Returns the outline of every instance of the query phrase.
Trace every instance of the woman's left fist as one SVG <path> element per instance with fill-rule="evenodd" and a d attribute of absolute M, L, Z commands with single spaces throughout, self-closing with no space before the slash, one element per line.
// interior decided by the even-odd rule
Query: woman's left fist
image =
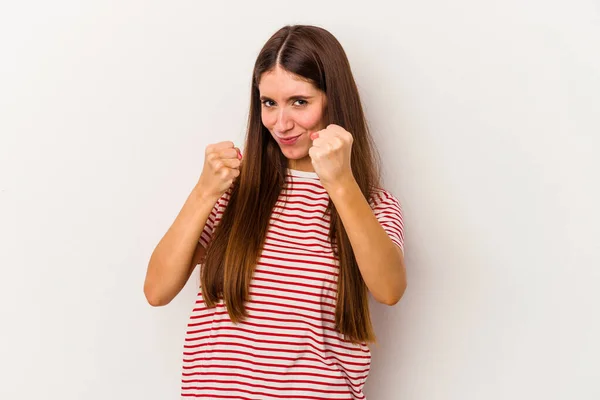
<path fill-rule="evenodd" d="M 332 124 L 325 129 L 311 134 L 313 145 L 309 150 L 309 154 L 314 168 L 322 183 L 325 188 L 343 182 L 348 179 L 353 179 L 351 167 L 351 153 L 353 138 L 350 133 L 340 126 Z"/>

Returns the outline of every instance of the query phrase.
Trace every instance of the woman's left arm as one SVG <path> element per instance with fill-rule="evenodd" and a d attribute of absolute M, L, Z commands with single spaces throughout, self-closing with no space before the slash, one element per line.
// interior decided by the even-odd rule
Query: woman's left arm
<path fill-rule="evenodd" d="M 406 275 L 403 252 L 398 245 L 393 242 L 378 220 L 353 176 L 350 164 L 352 135 L 340 126 L 330 125 L 325 129 L 312 134 L 313 144 L 309 151 L 313 166 L 333 202 L 346 230 L 362 276 L 369 290 L 377 301 L 390 305 L 397 303 L 403 295 L 406 288 Z"/>
<path fill-rule="evenodd" d="M 377 301 L 390 305 L 396 304 L 404 293 L 407 284 L 403 253 L 399 246 L 393 242 L 376 217 L 355 180 L 351 179 L 345 182 L 339 182 L 328 189 L 329 196 L 333 202 L 346 230 L 360 270 L 363 278 L 369 290 Z"/>

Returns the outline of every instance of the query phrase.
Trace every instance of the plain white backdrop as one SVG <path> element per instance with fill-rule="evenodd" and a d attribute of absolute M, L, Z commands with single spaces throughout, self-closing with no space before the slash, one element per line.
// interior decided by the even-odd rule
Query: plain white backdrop
<path fill-rule="evenodd" d="M 229 139 L 241 146 L 247 117 L 251 72 L 256 55 L 269 36 L 284 24 L 305 23 L 326 27 L 338 38 L 347 51 L 384 164 L 385 185 L 404 203 L 409 290 L 396 307 L 372 306 L 380 345 L 373 347 L 373 364 L 366 391 L 370 400 L 500 400 L 509 399 L 585 400 L 600 399 L 600 255 L 599 180 L 600 162 L 600 4 L 593 0 L 509 1 L 440 0 L 349 3 L 345 1 L 261 2 L 141 1 L 2 1 L 0 20 L 0 399 L 45 399 L 77 400 L 134 399 L 159 400 L 178 398 L 183 337 L 199 279 L 196 273 L 178 298 L 165 308 L 150 308 L 141 290 L 148 258 L 201 173 L 205 145 Z"/>

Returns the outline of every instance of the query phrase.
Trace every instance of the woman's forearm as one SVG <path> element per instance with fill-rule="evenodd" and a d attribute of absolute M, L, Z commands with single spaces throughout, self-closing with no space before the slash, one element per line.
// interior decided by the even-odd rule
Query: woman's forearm
<path fill-rule="evenodd" d="M 214 206 L 218 199 L 213 196 L 206 195 L 197 185 L 190 194 L 176 218 L 153 252 L 148 265 L 144 288 L 145 295 L 149 303 L 154 306 L 166 305 L 179 293 L 186 283 L 193 270 L 192 261 L 196 252 L 203 252 L 204 248 L 198 242 L 203 229 Z"/>
<path fill-rule="evenodd" d="M 406 287 L 406 276 L 403 253 L 400 249 L 389 237 L 375 216 L 369 204 L 363 195 L 357 183 L 353 179 L 349 179 L 345 182 L 340 182 L 334 187 L 328 188 L 329 193 L 348 235 L 362 276 L 369 290 L 377 301 L 385 304 L 394 305 L 402 296 Z"/>

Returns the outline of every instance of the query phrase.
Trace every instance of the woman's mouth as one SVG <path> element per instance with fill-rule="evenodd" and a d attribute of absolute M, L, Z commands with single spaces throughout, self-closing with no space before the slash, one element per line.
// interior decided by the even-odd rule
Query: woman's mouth
<path fill-rule="evenodd" d="M 301 135 L 301 134 L 296 136 L 288 138 L 283 138 L 277 137 L 280 143 L 284 145 L 291 145 L 295 144 L 295 143 Z"/>

